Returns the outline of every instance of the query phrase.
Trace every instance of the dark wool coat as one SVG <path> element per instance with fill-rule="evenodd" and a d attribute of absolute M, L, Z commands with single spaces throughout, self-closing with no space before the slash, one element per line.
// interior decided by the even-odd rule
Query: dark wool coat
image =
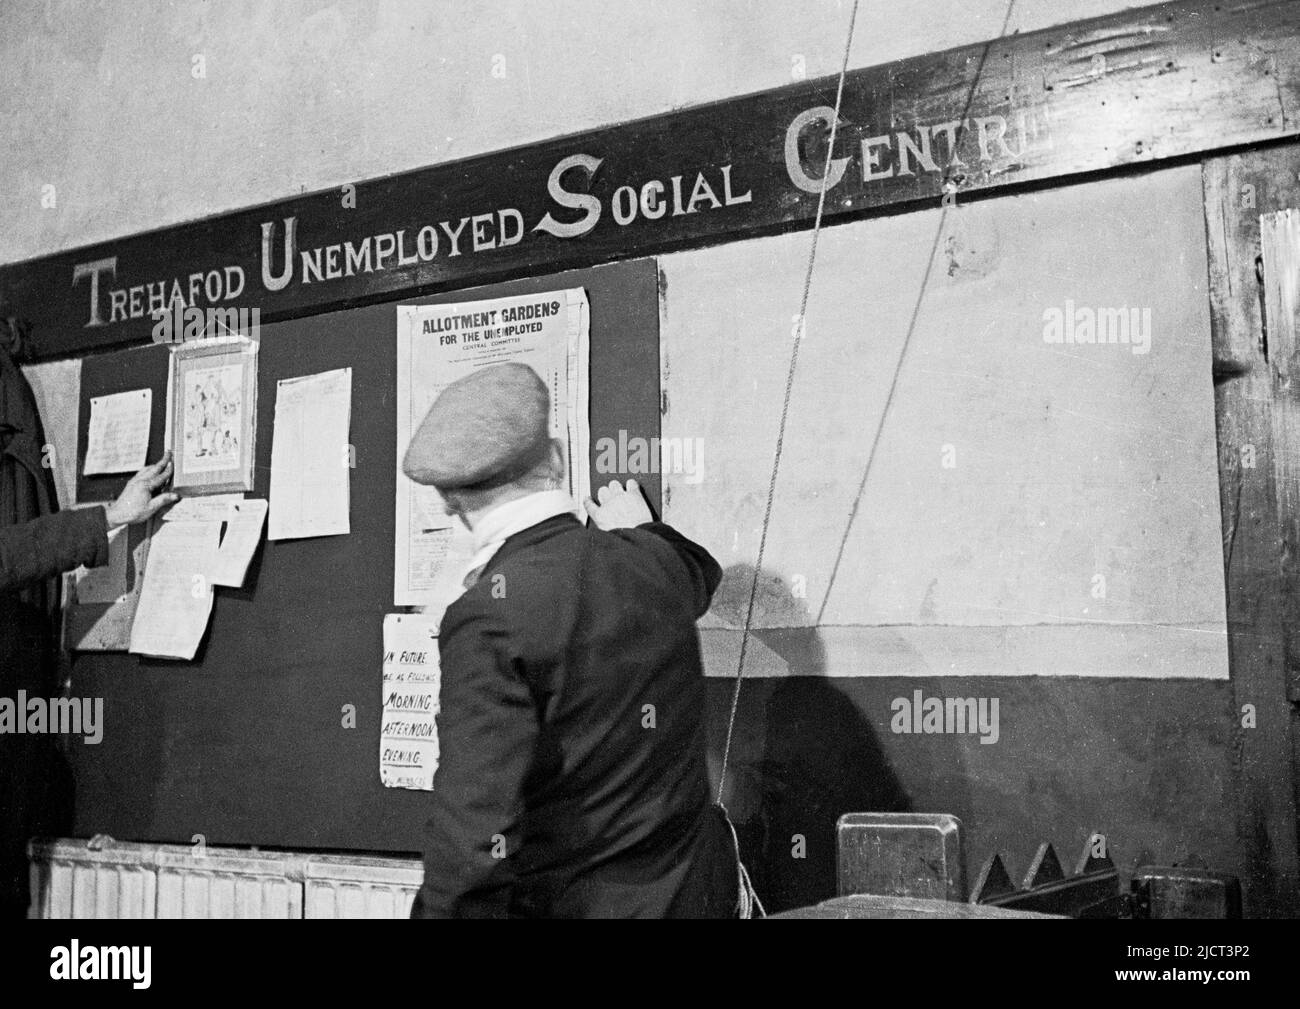
<path fill-rule="evenodd" d="M 472 587 L 447 609 L 440 630 L 441 708 L 438 718 L 440 761 L 434 780 L 425 854 L 425 881 L 413 908 L 412 917 L 735 917 L 738 863 L 729 829 L 710 799 L 705 760 L 704 685 L 696 621 L 707 609 L 722 572 L 709 553 L 661 522 L 605 533 L 562 514 L 508 538 Z"/>
<path fill-rule="evenodd" d="M 44 464 L 45 437 L 31 387 L 7 351 L 0 348 L 0 695 L 16 701 L 21 689 L 30 697 L 52 697 L 57 690 L 58 574 L 82 564 L 102 564 L 108 559 L 104 508 L 59 513 L 51 470 Z M 52 737 L 0 733 L 0 918 L 22 916 L 26 911 L 28 877 L 25 849 L 30 836 L 67 830 L 61 819 L 70 792 Z"/>

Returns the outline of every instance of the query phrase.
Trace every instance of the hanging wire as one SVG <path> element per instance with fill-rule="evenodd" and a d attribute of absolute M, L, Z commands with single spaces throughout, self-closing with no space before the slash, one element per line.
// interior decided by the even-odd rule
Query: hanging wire
<path fill-rule="evenodd" d="M 752 582 L 747 603 L 717 794 L 717 803 L 722 805 L 754 610 L 770 524 L 800 346 L 805 330 L 806 314 L 823 214 L 830 167 L 858 8 L 855 0 L 851 13 L 828 143 L 794 341 L 788 370 L 771 475 L 769 482 Z M 866 464 L 814 626 L 821 622 L 866 485 L 925 295 L 932 275 L 934 260 L 947 218 L 948 207 L 945 202 L 927 261 L 926 268 Z M 949 174 L 955 162 L 955 155 L 965 134 L 967 118 L 993 44 L 1004 37 L 1017 0 L 1009 0 L 998 37 L 985 45 L 969 89 L 945 174 L 944 191 L 954 192 L 958 186 Z"/>
<path fill-rule="evenodd" d="M 749 635 L 770 523 L 800 345 L 805 331 L 805 322 L 832 158 L 859 1 L 854 0 L 837 87 L 835 102 L 813 229 L 812 238 L 792 351 L 788 369 L 775 449 L 773 466 L 767 494 L 753 579 L 748 599 L 719 782 L 717 802 L 721 805 L 742 682 Z"/>
<path fill-rule="evenodd" d="M 933 238 L 920 288 L 914 303 L 909 323 L 863 472 L 835 558 L 814 624 L 820 625 L 831 596 L 831 592 L 839 571 L 850 534 L 858 513 L 869 475 L 873 467 L 885 423 L 897 390 L 899 378 L 908 352 L 933 271 L 937 250 L 947 222 L 949 206 L 945 201 Z M 970 86 L 952 145 L 949 161 L 945 168 L 944 191 L 955 194 L 958 188 L 957 182 L 951 178 L 957 151 L 967 131 L 968 115 L 990 51 L 994 42 L 1004 37 L 1014 9 L 1015 0 L 1009 0 L 998 37 L 985 45 Z"/>
<path fill-rule="evenodd" d="M 737 856 L 738 874 L 738 918 L 753 918 L 755 910 L 765 918 L 766 912 L 739 855 L 738 839 L 723 800 L 757 592 L 767 542 L 800 347 L 805 331 L 807 310 L 831 164 L 859 1 L 854 0 L 838 82 L 807 266 L 783 398 L 771 475 L 768 487 L 758 547 L 746 610 L 716 799 L 730 830 Z M 926 267 L 857 493 L 847 522 L 814 626 L 821 622 L 871 470 L 933 270 L 936 252 L 946 223 L 948 206 L 945 201 L 928 257 Z M 1005 36 L 1016 0 L 1009 0 L 998 37 L 985 45 L 971 83 L 946 168 L 943 191 L 955 192 L 959 186 L 950 176 L 965 129 L 966 120 L 993 43 Z"/>

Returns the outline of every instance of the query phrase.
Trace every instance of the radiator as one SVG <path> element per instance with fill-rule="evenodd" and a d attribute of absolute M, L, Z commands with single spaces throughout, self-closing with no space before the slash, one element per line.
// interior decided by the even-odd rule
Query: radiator
<path fill-rule="evenodd" d="M 227 849 L 196 849 L 166 846 L 159 849 L 157 864 L 157 895 L 156 918 L 230 918 L 281 919 L 302 917 L 303 871 L 304 856 L 290 853 L 252 853 Z"/>
<path fill-rule="evenodd" d="M 82 919 L 155 918 L 157 899 L 156 846 L 123 844 L 93 849 L 87 842 L 67 840 L 48 841 L 36 840 L 29 844 L 31 899 L 29 918 Z"/>
<path fill-rule="evenodd" d="M 415 894 L 423 880 L 423 867 L 421 861 L 378 858 L 349 858 L 333 856 L 314 856 L 307 861 L 305 876 L 305 918 L 408 918 Z"/>
<path fill-rule="evenodd" d="M 29 846 L 32 899 L 28 917 L 66 919 L 191 918 L 406 918 L 424 873 L 420 861 L 411 859 L 246 850 L 238 849 L 62 839 L 33 841 Z"/>

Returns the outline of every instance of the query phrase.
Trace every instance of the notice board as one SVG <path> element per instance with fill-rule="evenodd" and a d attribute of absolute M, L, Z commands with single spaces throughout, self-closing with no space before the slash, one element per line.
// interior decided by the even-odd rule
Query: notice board
<path fill-rule="evenodd" d="M 349 535 L 262 543 L 241 589 L 218 589 L 210 628 L 193 663 L 161 660 L 122 653 L 77 653 L 72 666 L 73 696 L 103 699 L 103 740 L 96 746 L 74 743 L 71 753 L 75 781 L 74 832 L 81 837 L 103 832 L 118 839 L 226 845 L 418 853 L 430 793 L 382 787 L 378 771 L 383 616 L 391 612 L 396 452 L 396 305 L 459 302 L 581 287 L 590 303 L 590 406 L 592 483 L 627 475 L 596 472 L 596 447 L 602 438 L 658 438 L 660 430 L 658 271 L 654 260 L 639 260 L 312 316 L 261 327 L 254 497 L 268 496 L 276 381 L 350 366 L 353 375 L 351 439 L 355 449 Z M 659 473 L 636 474 L 658 508 Z"/>

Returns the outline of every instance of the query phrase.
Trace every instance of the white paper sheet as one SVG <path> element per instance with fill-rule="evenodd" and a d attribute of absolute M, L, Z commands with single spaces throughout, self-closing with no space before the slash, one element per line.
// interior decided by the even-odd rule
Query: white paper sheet
<path fill-rule="evenodd" d="M 161 514 L 162 521 L 225 521 L 232 505 L 244 501 L 244 496 L 242 492 L 224 494 L 184 497 Z"/>
<path fill-rule="evenodd" d="M 214 595 L 210 575 L 218 543 L 220 523 L 200 521 L 172 521 L 158 523 L 153 530 L 140 598 L 131 632 L 129 652 L 162 657 L 193 659 L 205 631 L 211 614 Z"/>
<path fill-rule="evenodd" d="M 380 752 L 380 776 L 384 786 L 432 790 L 439 754 L 436 719 L 439 708 L 440 672 L 436 619 L 420 615 L 388 615 L 384 617 L 383 633 L 384 647 Z"/>
<path fill-rule="evenodd" d="M 153 390 L 146 388 L 91 398 L 86 458 L 83 471 L 85 475 L 133 472 L 144 466 L 147 456 Z"/>
<path fill-rule="evenodd" d="M 435 489 L 410 482 L 400 470 L 411 437 L 443 387 L 479 368 L 516 361 L 531 366 L 549 387 L 552 402 L 551 433 L 564 443 L 568 488 L 578 502 L 590 492 L 588 457 L 589 419 L 587 391 L 589 312 L 585 291 L 579 288 L 468 303 L 427 306 L 398 306 L 397 487 L 394 574 L 394 604 L 423 607 L 426 615 L 440 618 L 445 607 L 463 591 L 464 568 L 472 555 L 472 540 L 464 525 L 446 512 Z"/>
<path fill-rule="evenodd" d="M 351 458 L 349 438 L 351 391 L 351 368 L 278 381 L 271 463 L 269 540 L 348 534 L 350 530 L 349 514 Z"/>
<path fill-rule="evenodd" d="M 230 587 L 242 587 L 248 566 L 259 545 L 270 502 L 263 499 L 249 499 L 230 504 L 226 515 L 225 528 L 215 560 L 211 578 L 215 585 Z"/>

